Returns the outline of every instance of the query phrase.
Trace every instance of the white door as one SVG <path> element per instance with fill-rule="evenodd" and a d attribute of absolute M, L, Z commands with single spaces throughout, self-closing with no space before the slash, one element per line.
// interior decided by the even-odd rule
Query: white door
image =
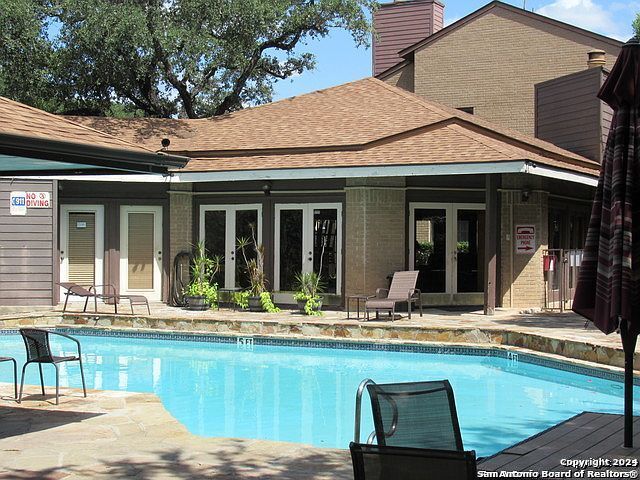
<path fill-rule="evenodd" d="M 252 243 L 246 246 L 244 253 L 247 260 L 255 257 L 255 249 L 253 243 L 254 235 L 257 243 L 262 244 L 262 206 L 258 204 L 240 204 L 238 205 L 201 205 L 200 210 L 200 226 L 199 237 L 200 241 L 204 241 L 208 257 L 219 257 L 222 261 L 220 270 L 214 279 L 220 288 L 245 288 L 249 286 L 245 257 L 238 247 L 238 239 L 248 239 Z"/>
<path fill-rule="evenodd" d="M 150 206 L 122 206 L 120 213 L 120 293 L 124 295 L 131 294 L 138 294 L 146 296 L 148 300 L 161 301 L 162 273 L 162 207 Z"/>
<path fill-rule="evenodd" d="M 422 293 L 431 294 L 438 304 L 443 301 L 451 304 L 465 303 L 465 296 L 470 303 L 476 303 L 482 298 L 478 295 L 484 291 L 484 247 L 485 217 L 483 204 L 421 203 L 410 203 L 409 237 L 409 268 L 420 271 L 418 286 Z"/>
<path fill-rule="evenodd" d="M 104 207 L 100 205 L 61 205 L 60 210 L 60 282 L 72 282 L 84 286 L 103 284 L 104 232 Z M 61 299 L 66 290 L 61 289 Z"/>
<path fill-rule="evenodd" d="M 341 294 L 342 243 L 342 206 L 338 203 L 315 203 L 313 204 L 276 204 L 275 209 L 275 239 L 274 290 L 291 292 L 297 289 L 295 278 L 300 272 L 315 272 L 320 274 L 326 293 Z"/>

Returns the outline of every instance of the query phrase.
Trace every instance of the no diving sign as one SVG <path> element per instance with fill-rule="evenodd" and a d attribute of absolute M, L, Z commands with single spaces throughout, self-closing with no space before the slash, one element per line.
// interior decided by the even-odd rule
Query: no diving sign
<path fill-rule="evenodd" d="M 517 225 L 515 235 L 515 250 L 517 254 L 534 254 L 536 249 L 535 236 L 535 225 Z"/>
<path fill-rule="evenodd" d="M 19 215 L 23 216 L 27 214 L 27 209 L 32 209 L 51 208 L 51 196 L 50 192 L 35 192 L 13 191 L 10 194 L 10 215 Z"/>

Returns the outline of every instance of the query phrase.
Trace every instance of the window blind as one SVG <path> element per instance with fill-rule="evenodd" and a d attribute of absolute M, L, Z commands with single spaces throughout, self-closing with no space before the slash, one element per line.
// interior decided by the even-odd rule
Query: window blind
<path fill-rule="evenodd" d="M 153 270 L 154 252 L 154 213 L 128 213 L 128 289 L 153 289 L 154 274 Z"/>

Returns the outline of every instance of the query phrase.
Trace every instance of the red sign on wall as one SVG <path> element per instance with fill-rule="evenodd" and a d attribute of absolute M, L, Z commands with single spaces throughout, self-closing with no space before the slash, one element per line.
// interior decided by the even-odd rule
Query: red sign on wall
<path fill-rule="evenodd" d="M 515 235 L 515 250 L 517 254 L 527 254 L 531 255 L 535 252 L 536 248 L 535 235 L 535 225 L 517 225 Z"/>
<path fill-rule="evenodd" d="M 50 192 L 26 192 L 26 208 L 51 208 L 51 203 Z"/>

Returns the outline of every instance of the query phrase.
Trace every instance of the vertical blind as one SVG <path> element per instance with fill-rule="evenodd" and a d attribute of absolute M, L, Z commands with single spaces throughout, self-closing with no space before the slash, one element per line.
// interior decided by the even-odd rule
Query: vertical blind
<path fill-rule="evenodd" d="M 154 274 L 153 270 L 154 254 L 154 213 L 128 213 L 128 289 L 153 289 Z"/>
<path fill-rule="evenodd" d="M 96 284 L 95 273 L 95 214 L 90 212 L 69 212 L 68 247 L 67 255 L 68 261 L 68 281 L 87 286 Z"/>

